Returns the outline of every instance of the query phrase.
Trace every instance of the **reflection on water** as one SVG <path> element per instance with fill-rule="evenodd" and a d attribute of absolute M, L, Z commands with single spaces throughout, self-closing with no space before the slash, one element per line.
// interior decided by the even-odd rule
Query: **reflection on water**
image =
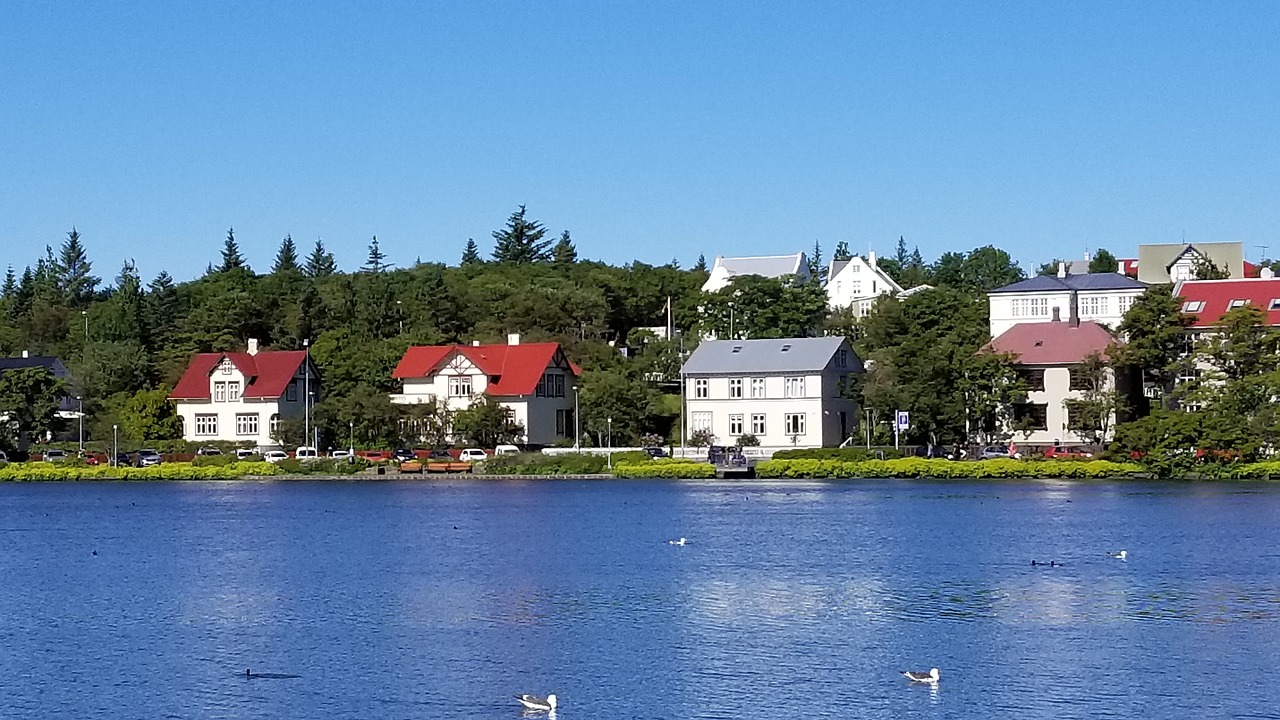
<path fill-rule="evenodd" d="M 1280 661 L 1280 492 L 1270 486 L 848 481 L 789 483 L 217 483 L 0 486 L 0 677 L 6 677 L 7 716 L 154 717 L 517 718 L 516 693 L 557 693 L 560 717 L 744 718 L 985 718 L 1274 716 L 1278 693 L 1264 682 L 1238 693 L 1238 679 Z M 909 683 L 898 670 L 941 667 L 937 685 Z M 246 683 L 244 668 L 285 679 Z M 1107 556 L 1121 546 L 1131 551 L 1126 562 Z"/>

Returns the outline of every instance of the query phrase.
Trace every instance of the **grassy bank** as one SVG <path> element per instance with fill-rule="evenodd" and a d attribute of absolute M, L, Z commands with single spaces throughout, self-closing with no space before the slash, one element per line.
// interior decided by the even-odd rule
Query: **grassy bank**
<path fill-rule="evenodd" d="M 189 463 L 169 463 L 145 468 L 125 467 L 64 465 L 60 463 L 32 462 L 28 463 L 10 463 L 0 468 L 0 482 L 31 481 L 151 480 L 231 480 L 252 476 L 271 476 L 283 474 L 282 470 L 275 465 L 264 462 L 239 462 L 216 466 L 200 466 Z"/>
<path fill-rule="evenodd" d="M 1099 479 L 1135 477 L 1144 474 L 1144 469 L 1138 464 L 1106 461 L 1026 460 L 999 459 L 979 461 L 951 461 L 943 459 L 902 458 L 900 459 L 851 461 L 805 459 L 761 461 L 756 467 L 757 477 L 766 478 L 1044 478 Z"/>

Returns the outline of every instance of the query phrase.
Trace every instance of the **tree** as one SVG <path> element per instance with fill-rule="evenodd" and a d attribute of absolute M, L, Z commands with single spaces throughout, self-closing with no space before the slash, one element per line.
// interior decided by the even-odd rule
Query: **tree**
<path fill-rule="evenodd" d="M 46 438 L 58 432 L 63 426 L 64 421 L 58 416 L 59 404 L 67 394 L 67 385 L 42 366 L 8 370 L 0 375 L 0 414 L 6 415 L 9 421 L 3 426 L 13 435 L 8 438 L 15 449 L 25 452 L 33 440 Z"/>
<path fill-rule="evenodd" d="M 708 272 L 707 262 L 704 254 L 700 254 L 691 270 L 694 272 L 704 274 Z"/>
<path fill-rule="evenodd" d="M 1089 262 L 1088 273 L 1113 273 L 1118 271 L 1119 267 L 1119 263 L 1116 257 L 1106 249 L 1100 248 Z"/>
<path fill-rule="evenodd" d="M 1055 258 L 1049 262 L 1041 265 L 1037 269 L 1037 276 L 1047 276 L 1052 277 L 1057 276 L 1060 268 L 1060 264 L 1065 261 Z"/>
<path fill-rule="evenodd" d="M 17 291 L 17 284 L 16 279 L 12 265 L 9 265 L 4 280 L 3 287 L 0 287 L 0 298 L 11 300 L 15 298 Z"/>
<path fill-rule="evenodd" d="M 538 222 L 526 220 L 526 207 L 522 204 L 518 210 L 511 214 L 504 229 L 492 232 L 495 243 L 493 259 L 498 262 L 518 264 L 528 264 L 547 260 L 550 240 L 543 240 L 547 230 Z"/>
<path fill-rule="evenodd" d="M 479 254 L 477 245 L 473 239 L 469 238 L 465 246 L 461 259 L 461 265 L 465 266 L 479 264 L 483 262 Z"/>
<path fill-rule="evenodd" d="M 853 258 L 846 241 L 839 241 L 832 256 L 832 261 L 847 261 Z"/>
<path fill-rule="evenodd" d="M 222 252 L 222 262 L 218 269 L 219 273 L 227 273 L 237 270 L 248 270 L 245 260 L 241 253 L 234 235 L 234 228 L 229 228 Z"/>
<path fill-rule="evenodd" d="M 1195 261 L 1193 267 L 1194 276 L 1196 280 L 1209 280 L 1226 279 L 1230 278 L 1230 273 L 1227 268 L 1218 266 L 1211 261 L 1207 256 L 1198 256 Z"/>
<path fill-rule="evenodd" d="M 299 264 L 296 246 L 290 235 L 286 235 L 282 241 L 271 273 L 275 275 L 296 276 L 302 275 L 302 269 Z"/>
<path fill-rule="evenodd" d="M 808 259 L 809 270 L 811 275 L 816 278 L 825 275 L 826 271 L 823 265 L 823 257 L 821 245 L 819 241 L 815 240 L 812 252 Z"/>
<path fill-rule="evenodd" d="M 702 294 L 703 315 L 699 323 L 699 329 L 722 338 L 769 338 L 806 337 L 814 335 L 823 322 L 827 312 L 827 296 L 818 282 L 803 282 L 794 277 L 769 278 L 753 275 L 735 276 L 726 287 L 715 292 Z"/>
<path fill-rule="evenodd" d="M 513 411 L 488 395 L 474 399 L 469 407 L 458 411 L 454 416 L 454 432 L 468 443 L 483 447 L 493 447 L 499 444 L 520 442 L 525 434 L 523 425 L 515 421 Z"/>
<path fill-rule="evenodd" d="M 131 396 L 122 410 L 119 418 L 121 431 L 126 438 L 138 442 L 152 440 L 173 440 L 182 438 L 182 419 L 177 413 L 175 405 L 168 399 L 168 391 L 164 387 L 152 390 L 140 390 Z"/>
<path fill-rule="evenodd" d="M 314 279 L 326 278 L 334 274 L 337 270 L 336 264 L 333 254 L 327 251 L 321 239 L 318 237 L 312 251 L 309 255 L 304 266 L 304 271 L 307 276 Z"/>
<path fill-rule="evenodd" d="M 77 230 L 73 228 L 67 235 L 67 240 L 63 243 L 58 261 L 51 266 L 57 277 L 57 285 L 65 301 L 73 308 L 83 308 L 90 302 L 99 279 L 89 274 L 91 266 Z"/>
<path fill-rule="evenodd" d="M 379 388 L 361 384 L 342 396 L 331 395 L 316 406 L 313 415 L 317 425 L 321 429 L 322 445 L 344 447 L 351 442 L 350 438 L 353 433 L 358 447 L 399 447 L 405 444 L 405 428 L 401 421 L 405 409 L 392 403 L 387 393 Z M 305 433 L 298 428 L 289 440 L 300 440 Z"/>
<path fill-rule="evenodd" d="M 1081 398 L 1065 402 L 1068 418 L 1068 429 L 1075 431 L 1094 445 L 1102 445 L 1110 435 L 1110 431 L 1118 416 L 1125 408 L 1124 398 L 1116 387 L 1115 376 L 1107 358 L 1093 352 L 1080 364 L 1070 369 L 1072 376 L 1072 386 L 1081 388 Z"/>
<path fill-rule="evenodd" d="M 564 230 L 553 248 L 551 253 L 554 264 L 562 267 L 573 265 L 577 260 L 577 252 L 575 246 L 571 240 L 569 230 Z"/>
<path fill-rule="evenodd" d="M 647 422 L 655 415 L 660 398 L 653 386 L 646 382 L 637 368 L 628 364 L 612 368 L 598 368 L 585 373 L 581 379 L 580 402 L 584 432 L 596 433 L 597 445 L 601 445 L 602 436 L 611 426 L 615 445 L 632 443 L 648 432 L 656 429 Z"/>
<path fill-rule="evenodd" d="M 385 261 L 385 255 L 380 250 L 377 237 L 373 236 L 369 249 L 368 258 L 365 265 L 360 270 L 376 274 L 382 273 L 391 267 Z"/>
<path fill-rule="evenodd" d="M 1118 329 L 1125 343 L 1116 350 L 1113 360 L 1116 365 L 1132 368 L 1141 374 L 1142 384 L 1158 387 L 1164 406 L 1172 408 L 1175 403 L 1174 390 L 1177 377 L 1190 366 L 1190 344 L 1186 331 L 1195 321 L 1195 317 L 1182 312 L 1182 299 L 1172 295 L 1170 285 L 1149 287 L 1134 303 L 1126 313 Z"/>

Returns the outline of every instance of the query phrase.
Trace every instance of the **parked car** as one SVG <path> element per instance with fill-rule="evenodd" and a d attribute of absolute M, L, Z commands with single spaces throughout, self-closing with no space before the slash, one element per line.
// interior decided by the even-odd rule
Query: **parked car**
<path fill-rule="evenodd" d="M 1044 452 L 1044 458 L 1061 459 L 1092 459 L 1094 454 L 1082 447 L 1076 447 L 1059 445 L 1048 448 Z"/>
<path fill-rule="evenodd" d="M 1016 457 L 1016 453 L 1011 454 L 1008 446 L 989 446 L 982 449 L 978 456 L 982 460 L 990 459 L 1011 459 Z"/>
<path fill-rule="evenodd" d="M 128 453 L 120 452 L 122 453 L 117 453 L 115 461 L 116 466 L 130 466 L 133 464 L 133 460 Z"/>
<path fill-rule="evenodd" d="M 482 462 L 488 459 L 488 455 L 483 449 L 475 448 L 469 448 L 462 450 L 458 459 L 465 462 Z"/>
<path fill-rule="evenodd" d="M 272 450 L 264 453 L 263 457 L 266 462 L 273 463 L 277 463 L 290 458 L 286 452 L 278 450 Z"/>
<path fill-rule="evenodd" d="M 197 450 L 196 454 L 199 456 L 219 456 L 223 454 L 220 449 L 215 447 L 202 447 Z"/>
<path fill-rule="evenodd" d="M 406 462 L 416 460 L 416 454 L 410 449 L 396 449 L 392 454 L 392 459 L 397 462 Z"/>
<path fill-rule="evenodd" d="M 644 449 L 642 450 L 652 458 L 659 458 L 670 457 L 668 452 L 665 448 L 654 446 L 642 448 Z"/>
<path fill-rule="evenodd" d="M 309 461 L 319 459 L 319 451 L 314 447 L 303 446 L 296 448 L 294 457 L 301 461 Z"/>
<path fill-rule="evenodd" d="M 238 448 L 235 452 L 236 458 L 242 460 L 253 456 L 259 454 L 256 448 Z"/>
<path fill-rule="evenodd" d="M 7 462 L 8 460 L 7 455 L 2 451 L 0 451 L 0 463 Z"/>
<path fill-rule="evenodd" d="M 361 450 L 356 452 L 356 456 L 372 463 L 379 463 L 388 461 L 392 455 L 388 451 L 372 450 Z"/>
<path fill-rule="evenodd" d="M 495 456 L 509 454 L 515 454 L 520 452 L 520 448 L 515 445 L 507 444 L 500 444 L 495 447 L 494 454 Z"/>
<path fill-rule="evenodd" d="M 90 466 L 97 466 L 106 462 L 106 456 L 90 452 L 88 452 L 83 455 L 83 459 L 86 464 Z"/>
<path fill-rule="evenodd" d="M 67 453 L 63 450 L 57 449 L 50 449 L 43 452 L 42 457 L 43 461 L 48 462 L 60 462 L 65 461 L 68 457 Z"/>
<path fill-rule="evenodd" d="M 354 457 L 351 451 L 347 450 L 335 450 L 330 453 L 330 458 L 334 460 L 345 460 L 349 461 Z"/>
<path fill-rule="evenodd" d="M 162 455 L 154 449 L 140 449 L 137 453 L 137 463 L 139 467 L 143 467 L 156 466 L 162 464 L 163 460 Z"/>

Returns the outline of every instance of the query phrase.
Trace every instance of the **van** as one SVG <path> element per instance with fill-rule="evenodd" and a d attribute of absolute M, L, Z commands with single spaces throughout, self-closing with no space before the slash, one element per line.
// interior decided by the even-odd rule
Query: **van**
<path fill-rule="evenodd" d="M 319 458 L 318 450 L 314 447 L 302 446 L 304 447 L 298 447 L 295 452 L 295 458 L 300 461 L 315 460 Z"/>
<path fill-rule="evenodd" d="M 520 450 L 517 446 L 509 444 L 501 444 L 496 446 L 494 453 L 495 456 L 510 454 L 515 454 L 520 452 Z"/>
<path fill-rule="evenodd" d="M 468 448 L 461 451 L 459 458 L 459 460 L 466 462 L 482 462 L 487 459 L 487 455 L 484 450 L 477 448 Z"/>

